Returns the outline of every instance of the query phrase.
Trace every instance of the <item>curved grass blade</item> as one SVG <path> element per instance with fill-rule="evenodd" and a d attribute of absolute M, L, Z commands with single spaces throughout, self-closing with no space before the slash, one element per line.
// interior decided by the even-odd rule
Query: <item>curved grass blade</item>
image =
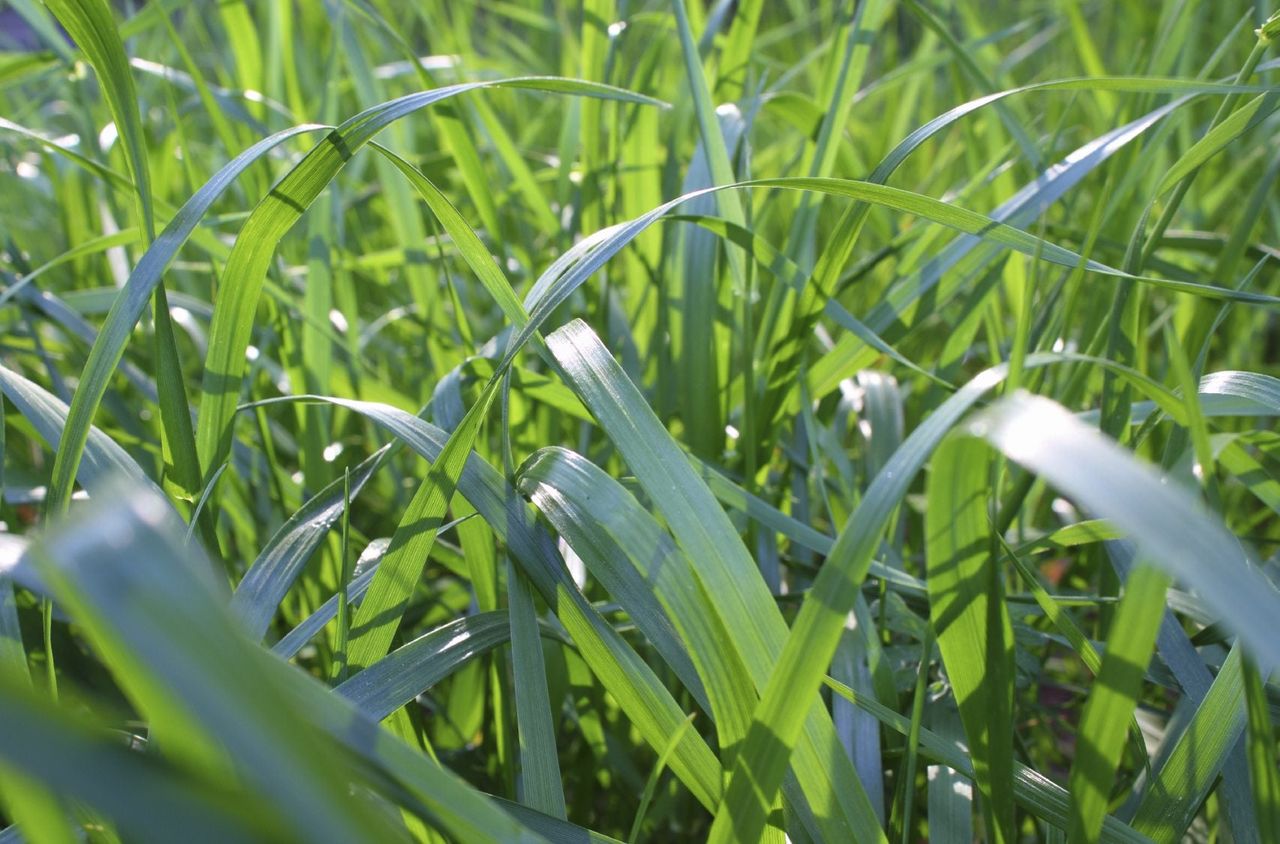
<path fill-rule="evenodd" d="M 72 401 L 67 424 L 67 437 L 59 446 L 50 483 L 50 512 L 58 512 L 65 508 L 93 419 L 108 387 L 111 374 L 120 362 L 130 335 L 145 309 L 148 299 L 160 283 L 164 272 L 211 206 L 243 172 L 273 149 L 292 137 L 327 127 L 303 124 L 272 135 L 254 144 L 224 166 L 185 203 L 140 259 L 122 290 L 117 296 L 94 342 Z"/>
<path fill-rule="evenodd" d="M 59 602 L 85 631 L 127 692 L 153 724 L 152 739 L 177 762 L 216 772 L 231 758 L 239 775 L 274 804 L 273 815 L 310 839 L 338 841 L 375 833 L 395 836 L 387 822 L 346 800 L 337 753 L 318 744 L 278 705 L 280 686 L 267 669 L 267 658 L 236 630 L 209 580 L 198 578 L 186 559 L 199 553 L 187 545 L 170 508 L 150 494 L 117 489 L 115 495 L 96 500 L 79 515 L 74 530 L 65 527 L 46 536 L 32 552 Z"/>
<path fill-rule="evenodd" d="M 513 675 L 516 689 L 516 707 L 522 791 L 522 802 L 531 808 L 562 820 L 566 817 L 565 799 L 555 739 L 554 716 L 557 710 L 551 706 L 547 684 L 546 670 L 532 590 L 524 574 L 508 560 L 507 571 L 509 629 Z"/>
<path fill-rule="evenodd" d="M 358 709 L 379 722 L 472 660 L 509 641 L 511 632 L 506 612 L 492 611 L 467 616 L 445 624 L 405 644 L 371 666 L 335 687 L 336 692 L 352 702 Z"/>
<path fill-rule="evenodd" d="M 683 721 L 685 714 L 648 665 L 596 611 L 578 589 L 552 539 L 537 522 L 536 514 L 492 466 L 472 453 L 458 479 L 457 487 L 506 545 L 544 599 L 564 624 L 588 665 L 650 745 L 660 752 Z M 310 396 L 301 398 L 328 402 L 362 414 L 407 444 L 428 461 L 436 461 L 449 437 L 442 430 L 403 410 L 386 405 L 334 397 Z M 670 765 L 701 805 L 712 811 L 718 801 L 720 769 L 713 754 L 695 731 L 682 738 Z"/>
<path fill-rule="evenodd" d="M 702 707 L 708 707 L 715 720 L 720 746 L 728 749 L 744 736 L 749 714 L 750 682 L 736 656 L 737 648 L 721 625 L 689 562 L 657 523 L 617 481 L 580 455 L 555 447 L 538 451 L 526 461 L 518 473 L 517 483 L 582 559 L 589 572 L 624 609 Z"/>
<path fill-rule="evenodd" d="M 126 161 L 136 194 L 140 216 L 149 239 L 154 238 L 154 217 L 146 145 L 134 84 L 125 50 L 110 10 L 103 0 L 46 0 L 46 5 L 85 54 L 98 75 L 99 83 L 126 149 Z"/>
<path fill-rule="evenodd" d="M 843 632 L 846 614 L 850 611 L 889 521 L 913 480 L 947 432 L 990 390 L 1006 379 L 1008 368 L 1003 364 L 978 374 L 933 411 L 902 444 L 872 482 L 856 509 L 847 520 L 802 605 L 782 655 L 763 693 L 745 748 L 737 758 L 729 786 L 740 806 L 752 796 L 767 802 L 777 788 L 799 732 L 798 727 L 811 695 L 815 695 Z M 1126 370 L 1104 359 L 1041 353 L 1028 356 L 1023 364 L 1024 370 L 1075 360 L 1105 367 L 1124 375 Z M 1174 413 L 1181 413 L 1181 401 L 1162 396 Z M 1135 385 L 1146 390 L 1148 378 L 1135 378 Z M 1168 391 L 1158 387 L 1150 393 L 1156 397 Z M 763 807 L 752 814 L 762 819 Z M 727 832 L 730 821 L 722 822 Z"/>
<path fill-rule="evenodd" d="M 1015 761 L 1013 789 L 1015 798 L 1022 807 L 1064 831 L 1068 825 L 1069 792 L 1035 770 Z M 919 728 L 920 748 L 924 755 L 953 769 L 968 779 L 974 778 L 974 771 L 964 748 L 924 727 Z M 912 729 L 911 719 L 881 704 L 869 695 L 862 694 L 828 677 L 823 680 L 833 691 L 874 716 L 880 723 L 906 737 Z M 1148 838 L 1111 816 L 1106 816 L 1099 840 L 1103 842 L 1130 842 L 1134 844 L 1149 844 Z"/>
<path fill-rule="evenodd" d="M 244 357 L 268 266 L 279 242 L 356 152 L 389 124 L 414 112 L 462 93 L 487 88 L 507 88 L 573 94 L 657 105 L 658 101 L 605 85 L 551 77 L 528 77 L 458 84 L 411 94 L 368 108 L 337 127 L 278 182 L 269 195 L 259 203 L 241 229 L 223 275 L 229 280 L 221 289 L 215 308 L 202 385 L 202 398 L 196 438 L 203 469 L 221 462 L 230 446 L 231 427 L 245 367 Z"/>
<path fill-rule="evenodd" d="M 574 390 L 593 413 L 659 509 L 685 553 L 699 562 L 696 572 L 707 593 L 716 596 L 715 607 L 726 629 L 736 631 L 741 640 L 738 651 L 757 688 L 763 688 L 783 647 L 787 627 L 763 579 L 729 519 L 646 402 L 588 326 L 576 319 L 548 337 L 548 346 Z M 822 834 L 852 836 L 858 840 L 880 840 L 884 834 L 851 763 L 839 744 L 829 715 L 815 698 L 797 716 L 797 733 L 803 733 L 793 770 Z M 760 827 L 744 835 L 752 840 L 760 834 L 769 808 L 766 803 L 759 819 Z"/>
<path fill-rule="evenodd" d="M 1132 823 L 1134 829 L 1148 836 L 1158 844 L 1170 844 L 1182 840 L 1202 802 L 1213 787 L 1231 751 L 1244 731 L 1246 722 L 1244 682 L 1241 667 L 1241 652 L 1238 644 L 1233 647 L 1191 720 L 1149 786 Z"/>
<path fill-rule="evenodd" d="M 1280 665 L 1280 647 L 1273 634 L 1273 620 L 1280 611 L 1280 591 L 1260 572 L 1238 540 L 1184 490 L 1162 481 L 1159 475 L 1050 400 L 1019 393 L 1002 401 L 970 424 L 972 432 L 989 440 L 1011 459 L 1044 476 L 1053 485 L 1085 507 L 1127 531 L 1148 558 L 1196 592 L 1204 605 L 1219 616 L 1223 625 L 1237 633 L 1264 669 Z"/>
<path fill-rule="evenodd" d="M 162 843 L 178 839 L 209 843 L 281 840 L 290 833 L 267 801 L 255 794 L 228 790 L 224 784 L 193 778 L 156 755 L 146 755 L 130 750 L 116 734 L 93 727 L 55 707 L 46 698 L 19 683 L 8 673 L 0 673 L 0 714 L 7 726 L 0 738 L 0 756 L 10 766 L 60 794 L 86 802 L 112 821 L 131 841 Z M 16 834 L 11 841 L 26 840 Z"/>
<path fill-rule="evenodd" d="M 0 365 L 0 391 L 35 428 L 51 449 L 58 449 L 63 439 L 69 412 L 67 405 L 47 391 L 15 372 Z M 95 427 L 87 427 L 85 434 L 84 458 L 75 476 L 91 493 L 105 489 L 113 475 L 122 474 L 137 483 L 154 487 L 141 467 L 113 440 Z"/>
<path fill-rule="evenodd" d="M 182 560 L 198 551 L 185 545 L 180 524 L 158 495 L 132 491 L 95 503 L 73 531 L 62 530 L 43 541 L 44 570 L 62 601 L 146 710 L 182 708 L 198 730 L 217 736 L 242 778 L 271 800 L 273 811 L 290 822 L 292 835 L 319 841 L 363 840 L 367 835 L 397 841 L 401 837 L 386 815 L 349 799 L 351 780 L 360 770 L 344 764 L 349 749 L 391 774 L 420 805 L 414 807 L 460 841 L 538 841 L 539 837 L 525 830 L 478 792 L 395 739 L 319 683 L 265 653 L 244 634 L 228 610 Z M 178 752 L 173 734 L 164 743 L 172 756 L 195 760 Z"/>
<path fill-rule="evenodd" d="M 240 582 L 230 601 L 230 607 L 252 635 L 259 638 L 264 635 L 279 605 L 313 553 L 323 542 L 333 524 L 340 518 L 344 509 L 344 478 L 337 478 L 309 500 L 285 522 L 261 551 Z M 359 464 L 351 474 L 350 496 L 356 496 L 382 464 L 392 446 L 386 446 Z"/>
<path fill-rule="evenodd" d="M 750 188 L 777 188 L 815 192 L 860 200 L 867 203 L 912 214 L 966 233 L 973 239 L 969 242 L 959 241 L 954 260 L 982 241 L 1010 248 L 1030 256 L 1073 269 L 1081 266 L 1094 273 L 1216 300 L 1233 301 L 1269 307 L 1280 307 L 1280 297 L 1179 280 L 1134 275 L 1083 256 L 995 219 L 917 193 L 870 182 L 829 178 L 790 177 L 749 181 L 698 190 L 675 198 L 635 219 L 604 230 L 576 244 L 542 275 L 524 300 L 531 319 L 509 344 L 506 358 L 512 358 L 549 316 L 600 267 L 649 227 L 682 204 L 709 193 Z M 1018 208 L 1029 199 L 1017 197 L 1005 206 Z M 881 321 L 868 324 L 872 332 L 882 330 Z M 1084 173 L 1073 171 L 1077 179 Z M 913 286 L 918 295 L 924 291 Z M 1002 210 L 998 216 L 1009 216 Z"/>

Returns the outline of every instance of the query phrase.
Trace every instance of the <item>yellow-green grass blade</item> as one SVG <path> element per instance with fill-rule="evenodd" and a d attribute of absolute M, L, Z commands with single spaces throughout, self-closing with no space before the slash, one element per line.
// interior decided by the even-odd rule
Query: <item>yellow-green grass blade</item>
<path fill-rule="evenodd" d="M 1169 576 L 1146 564 L 1131 569 L 1119 607 L 1113 619 L 1108 644 L 1082 716 L 1068 788 L 1072 796 L 1070 836 L 1073 841 L 1094 841 L 1100 832 L 1124 746 L 1126 725 L 1132 717 L 1151 656 L 1162 617 Z"/>
<path fill-rule="evenodd" d="M 212 206 L 241 173 L 280 144 L 295 136 L 326 127 L 303 125 L 274 134 L 251 146 L 221 169 L 187 201 L 139 260 L 122 291 L 117 295 L 91 350 L 71 405 L 66 434 L 59 444 L 52 475 L 50 496 L 52 511 L 61 511 L 69 499 L 90 427 L 109 385 L 111 374 L 120 363 L 134 327 L 140 318 L 151 294 L 160 284 L 164 272 Z"/>
<path fill-rule="evenodd" d="M 211 327 L 209 348 L 205 361 L 197 439 L 202 468 L 219 464 L 230 447 L 234 411 L 243 381 L 244 355 L 253 327 L 259 297 L 275 247 L 354 154 L 386 126 L 421 109 L 462 93 L 487 88 L 506 88 L 613 98 L 653 104 L 657 101 L 608 86 L 555 78 L 527 77 L 486 82 L 464 83 L 409 95 L 368 108 L 343 123 L 315 147 L 260 202 L 242 228 L 228 260 Z"/>
<path fill-rule="evenodd" d="M 1245 689 L 1241 665 L 1242 655 L 1238 643 L 1231 651 L 1185 729 L 1178 737 L 1172 750 L 1149 784 L 1132 823 L 1133 827 L 1159 844 L 1171 844 L 1182 839 L 1195 814 L 1218 778 L 1228 755 L 1245 730 Z"/>
<path fill-rule="evenodd" d="M 964 726 L 977 781 L 992 820 L 991 833 L 995 841 L 1014 841 L 1013 768 L 1013 740 L 1008 725 L 1013 722 L 1013 632 L 996 565 L 988 508 L 988 490 L 992 470 L 988 451 L 984 444 L 963 438 L 947 439 L 935 452 L 930 467 L 925 529 L 930 618 Z"/>

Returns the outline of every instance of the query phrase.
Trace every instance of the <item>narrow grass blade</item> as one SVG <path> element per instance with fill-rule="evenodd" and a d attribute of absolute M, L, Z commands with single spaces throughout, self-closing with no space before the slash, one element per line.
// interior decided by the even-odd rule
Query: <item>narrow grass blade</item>
<path fill-rule="evenodd" d="M 1051 780 L 1019 762 L 1015 762 L 1013 791 L 1019 805 L 1060 829 L 1066 829 L 1069 817 L 1069 792 Z M 974 772 L 964 747 L 922 727 L 919 732 L 921 749 L 926 756 L 953 769 L 963 777 L 973 780 Z M 911 719 L 877 702 L 872 696 L 860 694 L 854 690 L 829 678 L 825 678 L 824 683 L 835 692 L 871 714 L 885 726 L 904 736 L 908 735 L 911 729 Z M 1107 816 L 1099 840 L 1105 842 L 1132 842 L 1136 844 L 1147 844 L 1149 838 L 1111 816 Z"/>
<path fill-rule="evenodd" d="M 275 247 L 353 155 L 379 132 L 393 122 L 426 107 L 462 93 L 487 88 L 510 88 L 613 98 L 653 105 L 658 101 L 608 86 L 564 79 L 527 77 L 486 82 L 463 83 L 409 95 L 371 107 L 347 120 L 310 151 L 258 205 L 243 226 L 230 255 L 224 276 L 232 282 L 222 287 L 215 309 L 203 379 L 197 442 L 203 468 L 218 464 L 230 447 L 231 427 L 245 367 L 244 355 L 251 334 L 258 301 Z"/>
<path fill-rule="evenodd" d="M 107 101 L 126 151 L 126 163 L 135 188 L 140 217 L 150 240 L 153 236 L 154 218 L 146 145 L 136 93 L 128 59 L 109 7 L 104 0 L 49 0 L 46 4 L 85 54 L 97 73 L 103 94 Z"/>
<path fill-rule="evenodd" d="M 466 785 L 386 734 L 341 698 L 258 648 L 238 627 L 229 611 L 216 601 L 208 583 L 195 576 L 182 557 L 198 552 L 184 545 L 181 527 L 155 494 L 130 491 L 99 502 L 81 518 L 98 530 L 55 533 L 43 542 L 40 560 L 60 599 L 108 658 L 117 676 L 148 713 L 171 713 L 202 733 L 217 736 L 240 776 L 272 804 L 262 815 L 289 824 L 290 834 L 320 841 L 350 840 L 368 835 L 398 841 L 400 836 L 386 816 L 348 799 L 350 785 L 343 747 L 357 752 L 392 772 L 426 807 L 433 821 L 462 840 L 539 840 Z M 197 737 L 161 736 L 171 756 L 220 770 L 216 757 L 192 756 L 183 743 Z"/>
<path fill-rule="evenodd" d="M 381 721 L 471 661 L 510 640 L 510 631 L 507 613 L 493 611 L 468 616 L 441 626 L 405 644 L 371 666 L 337 686 L 336 692 L 351 701 L 358 709 L 377 721 Z"/>
<path fill-rule="evenodd" d="M 536 588 L 563 623 L 593 672 L 656 751 L 666 746 L 686 715 L 649 667 L 588 602 L 574 582 L 551 537 L 538 525 L 535 513 L 494 468 L 473 453 L 467 461 L 458 480 L 458 491 L 465 496 L 508 548 Z M 437 461 L 448 438 L 445 432 L 405 411 L 387 405 L 332 397 L 305 397 L 325 401 L 361 413 L 397 437 L 429 461 Z M 718 802 L 720 770 L 714 755 L 696 733 L 688 733 L 680 742 L 670 765 L 702 805 L 711 810 Z"/>
<path fill-rule="evenodd" d="M 563 820 L 566 816 L 565 801 L 555 739 L 555 725 L 558 709 L 552 706 L 548 693 L 546 672 L 532 589 L 523 574 L 515 565 L 508 563 L 507 577 L 512 666 L 517 692 L 516 704 L 523 803 L 533 809 Z"/>
<path fill-rule="evenodd" d="M 1248 724 L 1248 737 L 1247 748 L 1258 837 L 1262 842 L 1280 838 L 1280 769 L 1277 765 L 1276 732 L 1268 702 L 1263 677 L 1247 658 L 1243 666 Z"/>
<path fill-rule="evenodd" d="M 427 558 L 474 442 L 476 434 L 497 391 L 498 381 L 493 380 L 452 433 L 402 516 L 385 555 L 353 620 L 348 664 L 353 672 L 361 671 L 386 654 L 427 562 Z"/>
<path fill-rule="evenodd" d="M 35 428 L 52 449 L 58 449 L 64 437 L 69 411 L 65 403 L 16 372 L 0 366 L 0 391 Z M 147 475 L 129 455 L 112 439 L 96 428 L 88 427 L 85 432 L 84 459 L 75 475 L 90 492 L 103 490 L 113 475 L 122 474 L 137 483 L 151 485 Z"/>
<path fill-rule="evenodd" d="M 518 484 L 583 560 L 592 576 L 620 604 L 699 703 L 708 707 L 715 721 L 721 748 L 731 748 L 744 736 L 750 713 L 751 687 L 731 639 L 694 574 L 692 565 L 658 524 L 618 482 L 583 457 L 563 449 L 546 449 L 535 454 L 520 468 Z"/>
<path fill-rule="evenodd" d="M 1280 665 L 1280 649 L 1270 632 L 1275 614 L 1280 611 L 1280 593 L 1258 569 L 1236 538 L 1214 517 L 1205 512 L 1186 491 L 1163 482 L 1158 475 L 1049 400 L 1020 394 L 1008 399 L 973 423 L 973 431 L 989 440 L 1012 459 L 1036 471 L 1091 511 L 1125 529 L 1149 558 L 1197 593 L 1204 604 L 1220 616 L 1223 624 L 1239 634 L 1263 667 Z M 1108 484 L 1097 484 L 1097 478 L 1107 478 Z"/>
<path fill-rule="evenodd" d="M 279 605 L 311 556 L 322 544 L 330 529 L 344 511 L 344 478 L 339 478 L 328 485 L 308 501 L 285 522 L 262 550 L 239 583 L 229 605 L 252 635 L 260 637 L 264 635 Z M 385 447 L 359 464 L 351 474 L 350 496 L 357 496 L 388 455 L 389 447 Z"/>

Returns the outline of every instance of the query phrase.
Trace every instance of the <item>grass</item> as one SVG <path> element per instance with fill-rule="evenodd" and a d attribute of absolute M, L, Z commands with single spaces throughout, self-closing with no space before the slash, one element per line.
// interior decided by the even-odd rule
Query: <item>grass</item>
<path fill-rule="evenodd" d="M 381 0 L 196 4 L 10 0 L 14 33 L 0 36 L 0 741 L 0 841 L 100 841 L 1274 841 L 1280 833 L 1280 627 L 1280 294 L 1278 18 L 1264 3 L 776 2 L 391 3 Z"/>

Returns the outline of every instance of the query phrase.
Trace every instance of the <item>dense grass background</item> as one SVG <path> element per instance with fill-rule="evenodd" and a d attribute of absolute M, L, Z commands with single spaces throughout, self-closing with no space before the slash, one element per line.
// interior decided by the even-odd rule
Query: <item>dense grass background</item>
<path fill-rule="evenodd" d="M 0 811 L 1 841 L 514 840 L 1279 841 L 1280 575 L 1280 293 L 1278 19 L 1264 3 L 935 0 L 478 2 L 355 0 L 108 4 L 103 0 L 9 0 L 0 47 Z"/>

